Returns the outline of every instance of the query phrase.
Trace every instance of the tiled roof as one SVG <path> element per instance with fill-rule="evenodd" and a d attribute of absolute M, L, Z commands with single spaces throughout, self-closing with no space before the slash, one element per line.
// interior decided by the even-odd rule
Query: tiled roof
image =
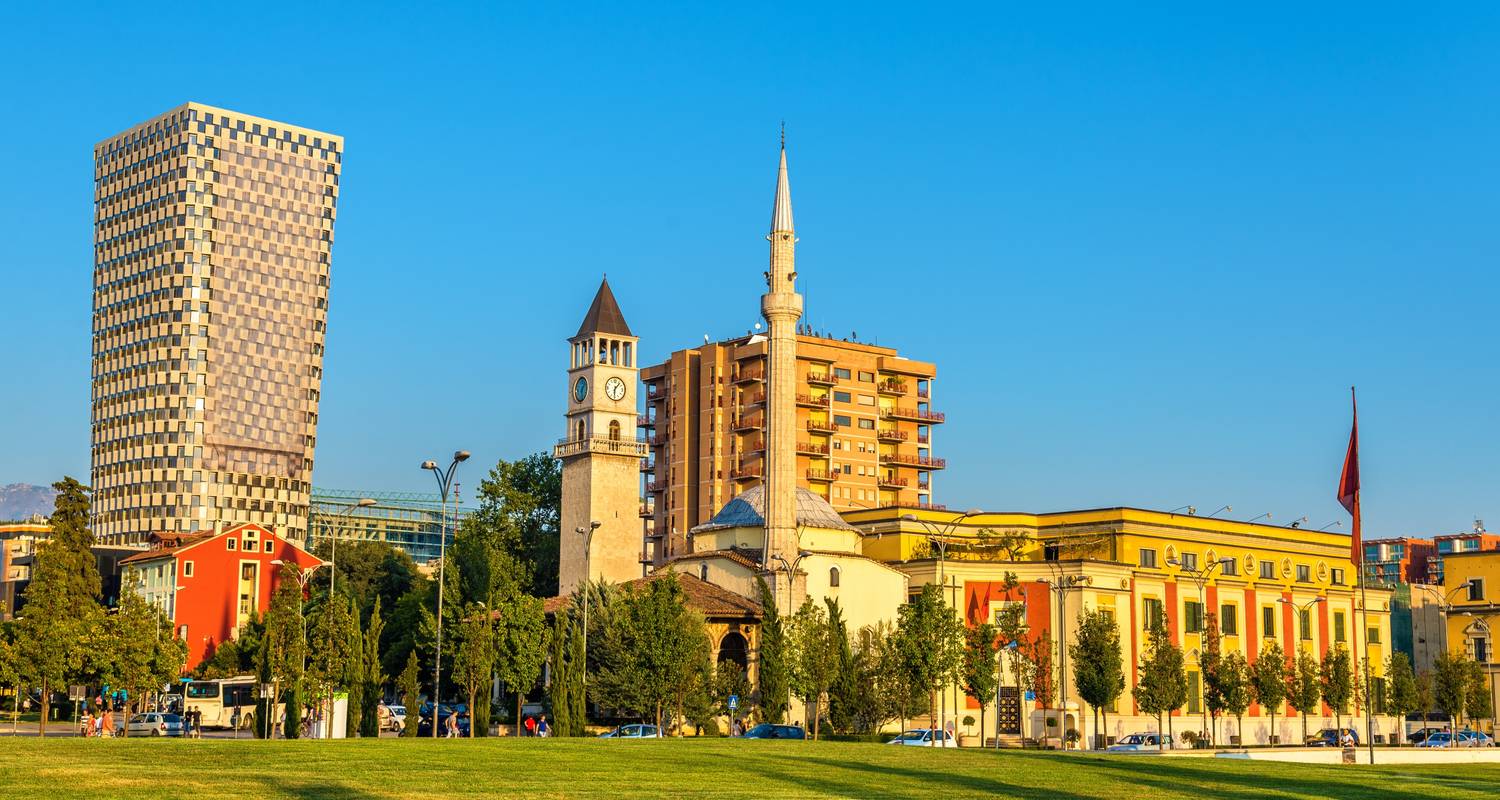
<path fill-rule="evenodd" d="M 123 564 L 154 560 L 174 555 L 178 551 L 211 538 L 215 535 L 211 532 L 180 533 L 174 532 L 163 532 L 151 534 L 152 544 L 151 548 L 135 555 L 122 559 L 119 563 Z"/>
<path fill-rule="evenodd" d="M 708 522 L 692 529 L 694 533 L 734 527 L 761 527 L 765 525 L 764 514 L 764 485 L 758 485 L 747 490 L 730 501 Z M 796 495 L 796 524 L 805 527 L 852 531 L 857 529 L 847 523 L 824 498 L 809 490 L 798 487 Z"/>
<path fill-rule="evenodd" d="M 675 575 L 684 593 L 687 605 L 707 617 L 750 617 L 758 619 L 761 615 L 760 604 L 722 587 L 687 574 L 671 573 Z M 554 614 L 567 608 L 572 602 L 572 596 L 559 596 L 545 599 L 543 603 L 544 613 Z M 621 587 L 643 587 L 665 577 L 668 573 L 663 570 L 648 576 L 623 583 Z"/>
<path fill-rule="evenodd" d="M 628 336 L 633 336 L 608 283 L 606 277 L 602 282 L 588 311 L 574 339 L 593 333 L 601 333 Z"/>

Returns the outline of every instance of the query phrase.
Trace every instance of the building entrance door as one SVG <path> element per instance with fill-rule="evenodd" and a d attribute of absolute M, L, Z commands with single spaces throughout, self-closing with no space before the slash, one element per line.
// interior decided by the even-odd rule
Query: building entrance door
<path fill-rule="evenodd" d="M 997 710 L 997 719 L 998 735 L 1018 735 L 1022 734 L 1019 696 L 1016 687 L 1000 686 Z"/>

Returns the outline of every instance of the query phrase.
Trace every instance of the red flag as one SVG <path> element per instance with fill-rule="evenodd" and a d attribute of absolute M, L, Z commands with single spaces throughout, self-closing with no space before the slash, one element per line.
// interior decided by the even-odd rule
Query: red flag
<path fill-rule="evenodd" d="M 1354 390 L 1351 386 L 1351 400 L 1353 411 L 1353 421 L 1349 443 L 1338 489 L 1338 500 L 1352 516 L 1351 558 L 1355 564 L 1362 564 L 1361 529 L 1361 518 L 1359 504 L 1359 494 L 1360 490 L 1358 456 L 1357 404 L 1354 395 Z"/>

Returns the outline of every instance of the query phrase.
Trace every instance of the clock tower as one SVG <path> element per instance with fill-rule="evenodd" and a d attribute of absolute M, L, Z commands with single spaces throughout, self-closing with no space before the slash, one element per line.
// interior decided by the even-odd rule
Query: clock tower
<path fill-rule="evenodd" d="M 637 438 L 638 341 L 631 332 L 605 278 L 576 334 L 571 338 L 567 390 L 566 432 L 552 453 L 562 462 L 559 594 L 569 595 L 586 580 L 620 582 L 643 577 L 642 546 L 638 513 L 640 498 L 640 461 L 648 455 L 647 444 Z"/>

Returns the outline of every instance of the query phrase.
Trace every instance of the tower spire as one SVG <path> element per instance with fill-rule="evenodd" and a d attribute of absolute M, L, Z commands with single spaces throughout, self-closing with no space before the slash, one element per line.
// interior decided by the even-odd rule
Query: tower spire
<path fill-rule="evenodd" d="M 784 122 L 781 131 L 780 159 L 775 196 L 771 229 L 772 234 L 780 232 L 790 233 L 794 232 L 787 163 Z"/>
<path fill-rule="evenodd" d="M 784 133 L 783 128 L 777 184 L 769 242 L 769 268 L 766 273 L 767 291 L 761 298 L 761 310 L 768 326 L 766 402 L 765 509 L 765 562 L 773 565 L 778 557 L 787 560 L 795 558 L 799 548 L 795 509 L 797 487 L 796 464 L 797 419 L 796 414 L 796 324 L 802 313 L 803 301 L 796 288 L 795 245 Z M 784 592 L 792 596 L 799 579 L 789 575 L 784 583 L 773 570 L 771 576 L 773 591 L 779 603 Z M 795 608 L 797 603 L 792 599 L 788 605 Z"/>

